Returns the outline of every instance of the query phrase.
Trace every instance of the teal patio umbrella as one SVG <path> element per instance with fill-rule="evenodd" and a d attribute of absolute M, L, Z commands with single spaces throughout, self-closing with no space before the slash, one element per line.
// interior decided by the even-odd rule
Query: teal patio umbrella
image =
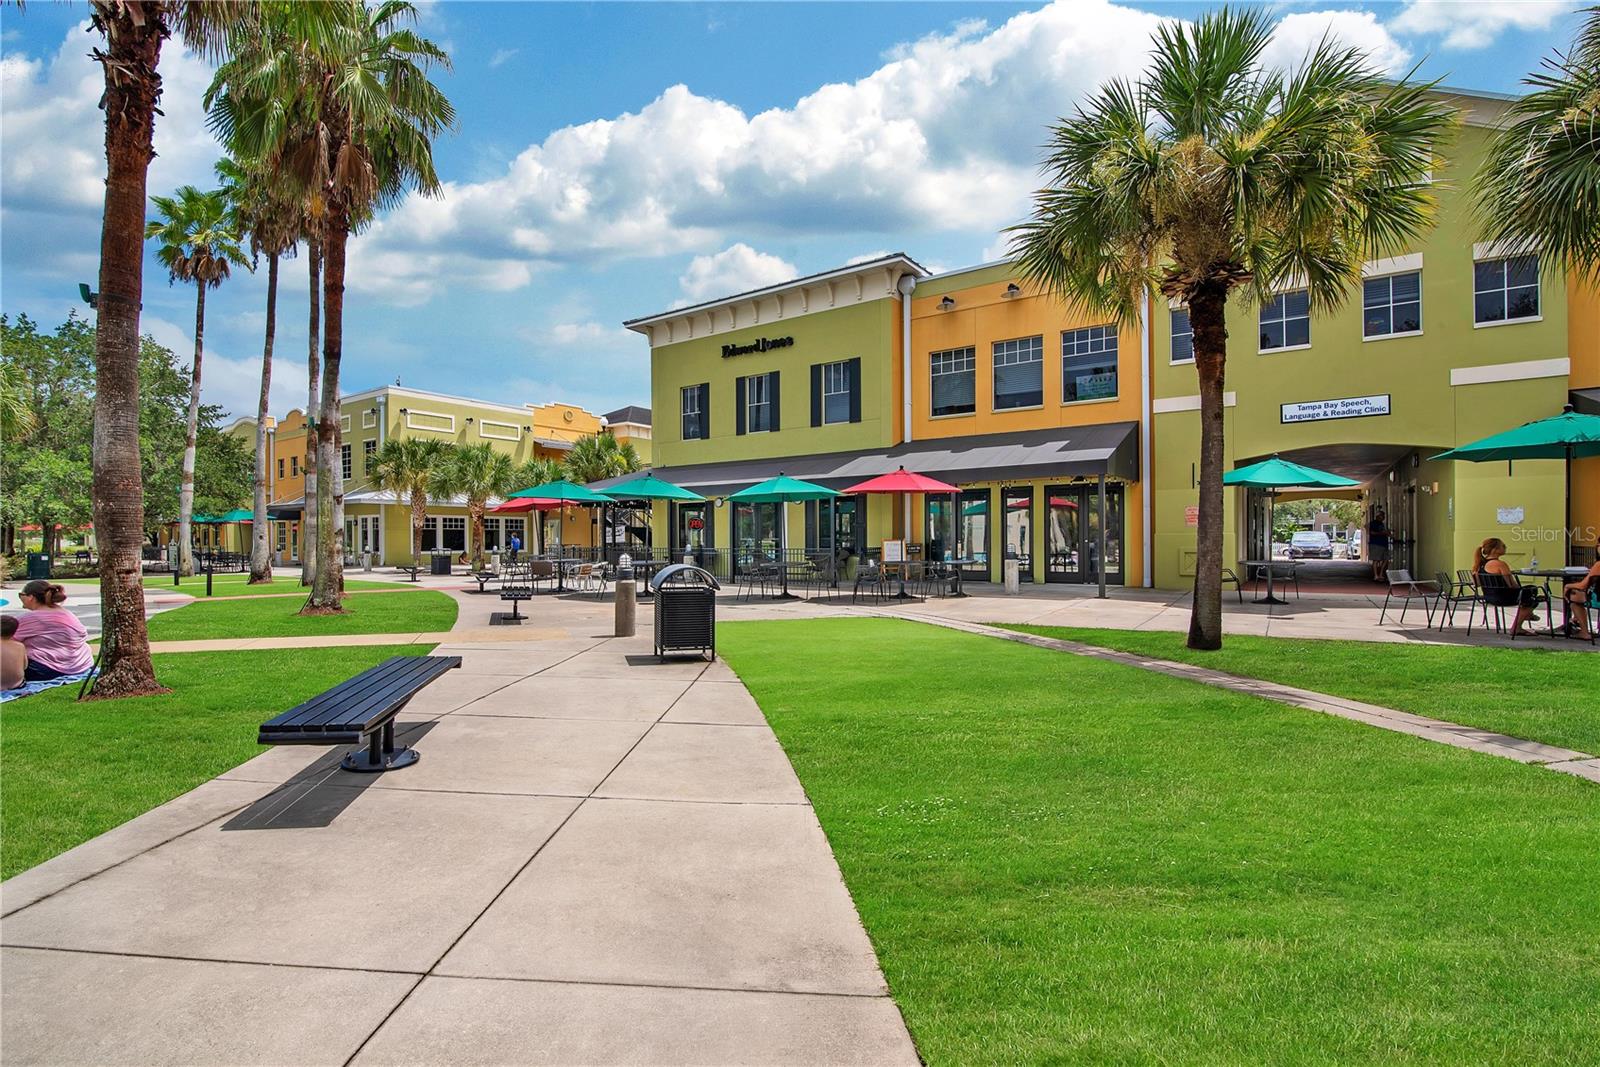
<path fill-rule="evenodd" d="M 646 471 L 641 476 L 599 491 L 615 500 L 645 500 L 652 503 L 657 500 L 688 502 L 704 502 L 704 497 L 687 489 L 657 477 L 653 472 Z"/>
<path fill-rule="evenodd" d="M 507 499 L 530 498 L 542 501 L 555 501 L 588 505 L 614 503 L 612 498 L 582 485 L 563 479 L 526 488 L 508 494 Z M 557 575 L 557 592 L 564 591 L 564 572 L 559 560 L 555 568 Z"/>
<path fill-rule="evenodd" d="M 1571 515 L 1571 465 L 1573 459 L 1600 456 L 1600 416 L 1577 413 L 1569 403 L 1560 415 L 1526 423 L 1520 426 L 1447 451 L 1431 458 L 1480 462 L 1504 460 L 1509 464 L 1517 459 L 1559 459 L 1565 461 L 1565 488 L 1566 492 L 1564 526 L 1565 561 L 1570 561 Z"/>
<path fill-rule="evenodd" d="M 1224 473 L 1223 484 L 1265 489 L 1268 495 L 1268 530 L 1267 589 L 1265 597 L 1257 599 L 1255 603 L 1276 604 L 1288 603 L 1273 595 L 1273 572 L 1271 562 L 1271 517 L 1277 490 L 1287 488 L 1351 488 L 1362 484 L 1355 480 L 1288 461 L 1275 455 L 1269 459 Z"/>
<path fill-rule="evenodd" d="M 750 486 L 731 495 L 727 499 L 731 501 L 749 503 L 777 503 L 781 504 L 833 498 L 842 495 L 834 490 L 817 484 L 786 476 L 780 472 L 778 476 Z M 780 514 L 779 530 L 780 536 L 780 564 L 782 587 L 780 598 L 793 599 L 787 588 L 788 565 L 784 556 L 786 552 L 786 515 Z"/>

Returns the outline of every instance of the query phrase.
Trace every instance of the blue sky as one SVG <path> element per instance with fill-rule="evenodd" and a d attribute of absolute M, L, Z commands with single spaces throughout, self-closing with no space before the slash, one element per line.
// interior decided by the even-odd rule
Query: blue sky
<path fill-rule="evenodd" d="M 997 229 L 1022 215 L 1044 126 L 1107 76 L 1137 76 L 1157 18 L 1190 18 L 1210 5 L 1059 0 L 1058 4 L 964 3 L 603 4 L 439 2 L 422 7 L 421 30 L 450 49 L 455 68 L 439 78 L 458 110 L 460 128 L 435 148 L 446 196 L 408 202 L 352 243 L 343 380 L 350 391 L 390 382 L 508 402 L 576 401 L 599 411 L 649 400 L 647 346 L 621 320 L 827 268 L 881 251 L 905 251 L 936 270 L 982 262 L 998 253 Z M 95 280 L 103 156 L 98 73 L 81 3 L 0 8 L 0 308 L 54 325 L 76 304 L 76 283 Z M 1271 57 L 1286 65 L 1326 31 L 1368 50 L 1380 65 L 1472 88 L 1514 92 L 1521 76 L 1573 35 L 1575 4 L 1534 1 L 1327 3 L 1270 4 L 1278 29 Z M 206 400 L 251 414 L 259 379 L 264 272 L 240 275 L 208 299 Z M 151 192 L 208 182 L 215 149 L 198 101 L 210 72 L 170 44 Z M 306 302 L 303 264 L 290 261 L 283 273 L 273 402 L 278 412 L 303 403 Z M 146 269 L 145 328 L 186 356 L 192 348 L 193 289 L 169 286 L 151 254 Z"/>

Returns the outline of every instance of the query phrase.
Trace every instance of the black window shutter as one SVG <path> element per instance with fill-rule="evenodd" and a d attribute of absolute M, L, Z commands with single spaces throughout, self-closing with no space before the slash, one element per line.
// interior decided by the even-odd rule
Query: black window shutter
<path fill-rule="evenodd" d="M 746 404 L 747 390 L 746 385 L 747 379 L 743 376 L 736 378 L 735 400 L 736 404 L 736 435 L 744 435 L 746 431 Z"/>
<path fill-rule="evenodd" d="M 773 371 L 768 373 L 769 383 L 770 421 L 769 430 L 774 431 L 780 430 L 780 414 L 781 410 L 779 388 L 779 372 Z"/>
<path fill-rule="evenodd" d="M 813 364 L 810 369 L 811 391 L 810 407 L 811 417 L 810 426 L 815 427 L 822 425 L 822 374 L 823 364 Z"/>
<path fill-rule="evenodd" d="M 861 357 L 855 357 L 848 361 L 850 423 L 857 423 L 861 421 Z"/>
<path fill-rule="evenodd" d="M 701 439 L 709 438 L 710 418 L 709 383 L 703 383 L 698 386 L 699 400 L 699 435 Z"/>

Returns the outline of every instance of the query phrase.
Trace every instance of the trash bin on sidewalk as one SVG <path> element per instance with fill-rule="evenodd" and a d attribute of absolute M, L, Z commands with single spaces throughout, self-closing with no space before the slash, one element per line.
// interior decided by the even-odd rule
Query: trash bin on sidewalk
<path fill-rule="evenodd" d="M 431 562 L 430 575 L 450 576 L 452 560 L 454 554 L 452 550 L 444 549 L 432 549 L 431 554 Z"/>
<path fill-rule="evenodd" d="M 26 573 L 29 580 L 40 579 L 49 579 L 51 575 L 51 557 L 49 553 L 43 552 L 28 552 L 27 557 Z"/>
<path fill-rule="evenodd" d="M 662 569 L 650 582 L 655 602 L 654 633 L 655 653 L 660 662 L 668 652 L 705 652 L 715 659 L 715 597 L 720 585 L 709 571 L 688 564 L 677 564 Z"/>

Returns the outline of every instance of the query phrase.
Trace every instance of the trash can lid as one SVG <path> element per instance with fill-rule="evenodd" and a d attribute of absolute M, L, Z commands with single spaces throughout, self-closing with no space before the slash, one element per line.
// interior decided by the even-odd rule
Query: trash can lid
<path fill-rule="evenodd" d="M 712 573 L 700 567 L 687 564 L 673 564 L 662 569 L 649 581 L 653 593 L 669 583 L 678 586 L 701 586 L 716 590 L 720 590 L 720 585 Z"/>

